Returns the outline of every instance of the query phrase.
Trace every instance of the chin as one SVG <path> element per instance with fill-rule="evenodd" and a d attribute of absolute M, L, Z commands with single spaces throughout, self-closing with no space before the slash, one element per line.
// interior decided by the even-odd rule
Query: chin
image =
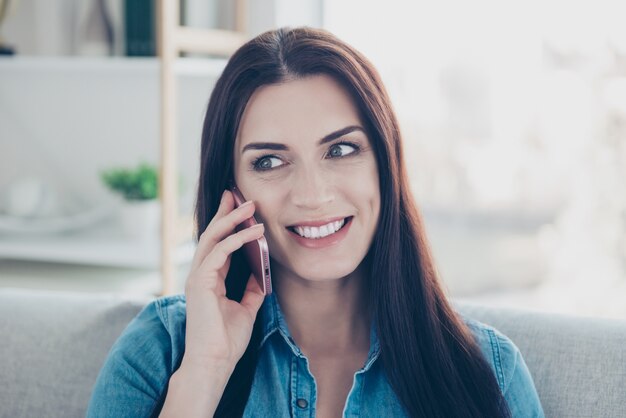
<path fill-rule="evenodd" d="M 322 268 L 318 265 L 311 268 L 296 268 L 294 271 L 301 277 L 308 280 L 319 282 L 336 280 L 347 276 L 355 271 L 358 265 L 359 264 L 351 263 L 348 265 L 339 265 L 336 263 L 327 263 Z"/>

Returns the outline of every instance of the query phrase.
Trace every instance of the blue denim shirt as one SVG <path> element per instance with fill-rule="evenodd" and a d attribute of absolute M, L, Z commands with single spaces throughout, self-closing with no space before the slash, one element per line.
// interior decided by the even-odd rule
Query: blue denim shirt
<path fill-rule="evenodd" d="M 128 326 L 111 349 L 95 385 L 87 414 L 88 417 L 145 417 L 158 415 L 164 401 L 169 379 L 179 366 L 184 352 L 186 307 L 183 295 L 159 298 L 146 306 Z M 249 398 L 244 413 L 244 417 L 315 417 L 316 385 L 306 357 L 292 339 L 275 295 L 267 296 L 262 306 L 263 335 L 258 362 Z M 543 411 L 529 371 L 518 349 L 508 338 L 491 327 L 469 318 L 464 318 L 492 369 L 514 417 L 544 417 Z M 344 406 L 343 417 L 402 417 L 407 416 L 385 376 L 379 360 L 380 348 L 374 327 L 371 327 L 369 354 L 363 367 L 355 373 L 352 386 Z"/>

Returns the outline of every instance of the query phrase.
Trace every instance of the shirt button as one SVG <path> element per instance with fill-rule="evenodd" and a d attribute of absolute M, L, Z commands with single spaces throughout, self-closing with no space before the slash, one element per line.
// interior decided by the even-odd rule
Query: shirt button
<path fill-rule="evenodd" d="M 303 409 L 307 408 L 308 404 L 307 400 L 300 398 L 298 399 L 297 399 L 296 403 L 299 408 Z"/>

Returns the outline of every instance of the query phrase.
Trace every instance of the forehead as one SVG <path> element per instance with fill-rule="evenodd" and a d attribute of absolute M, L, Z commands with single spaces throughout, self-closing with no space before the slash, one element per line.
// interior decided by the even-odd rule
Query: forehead
<path fill-rule="evenodd" d="M 311 77 L 292 80 L 279 84 L 262 86 L 254 92 L 247 104 L 241 120 L 236 141 L 236 149 L 240 149 L 248 143 L 257 140 L 274 140 L 282 142 L 298 139 L 318 139 L 331 132 L 349 125 L 361 124 L 357 108 L 347 90 L 332 77 L 325 75 L 316 75 Z"/>

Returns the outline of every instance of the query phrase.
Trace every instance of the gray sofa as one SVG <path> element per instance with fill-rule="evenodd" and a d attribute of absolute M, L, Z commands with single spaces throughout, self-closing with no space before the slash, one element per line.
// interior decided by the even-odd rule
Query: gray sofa
<path fill-rule="evenodd" d="M 149 299 L 130 299 L 112 295 L 99 295 L 8 289 L 0 289 L 0 417 L 84 417 L 94 381 L 110 347 L 126 325 Z M 522 352 L 534 378 L 547 417 L 626 417 L 626 321 L 579 318 L 464 305 L 457 307 L 464 313 L 498 328 L 515 342 Z"/>

